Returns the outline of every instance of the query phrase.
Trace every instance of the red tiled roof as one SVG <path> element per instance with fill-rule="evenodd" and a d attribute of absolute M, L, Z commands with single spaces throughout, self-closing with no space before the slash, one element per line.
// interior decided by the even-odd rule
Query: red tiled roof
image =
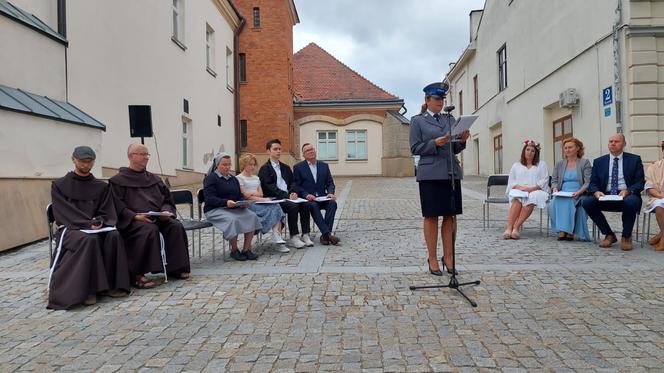
<path fill-rule="evenodd" d="M 297 101 L 357 100 L 395 100 L 400 98 L 387 92 L 365 78 L 341 62 L 313 42 L 298 51 L 293 57 L 293 80 L 295 96 Z"/>

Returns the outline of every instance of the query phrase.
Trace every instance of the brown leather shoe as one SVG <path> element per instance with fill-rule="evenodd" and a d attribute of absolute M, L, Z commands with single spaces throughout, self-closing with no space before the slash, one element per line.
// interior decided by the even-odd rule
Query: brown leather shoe
<path fill-rule="evenodd" d="M 632 250 L 633 246 L 631 242 L 631 238 L 627 238 L 623 237 L 621 239 L 621 250 L 625 251 L 629 251 Z"/>
<path fill-rule="evenodd" d="M 324 245 L 330 245 L 329 234 L 325 234 L 327 235 L 321 235 L 320 239 L 319 239 L 321 244 Z"/>
<path fill-rule="evenodd" d="M 338 244 L 340 241 L 336 236 L 330 233 L 329 238 L 330 243 L 333 245 L 338 245 Z"/>
<path fill-rule="evenodd" d="M 662 236 L 662 232 L 659 232 L 658 234 L 652 237 L 648 240 L 648 243 L 653 246 L 656 246 L 661 240 Z"/>
<path fill-rule="evenodd" d="M 617 240 L 616 236 L 614 235 L 608 234 L 610 235 L 606 235 L 604 240 L 600 242 L 599 247 L 604 248 L 608 248 L 612 246 Z"/>
<path fill-rule="evenodd" d="M 655 247 L 655 251 L 664 251 L 664 240 L 660 240 Z"/>

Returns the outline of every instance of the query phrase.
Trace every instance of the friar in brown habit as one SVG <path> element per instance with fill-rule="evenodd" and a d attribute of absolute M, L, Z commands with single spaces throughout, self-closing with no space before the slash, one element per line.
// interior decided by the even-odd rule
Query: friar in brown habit
<path fill-rule="evenodd" d="M 71 158 L 75 168 L 65 176 L 53 182 L 51 190 L 53 213 L 59 228 L 56 235 L 57 243 L 54 262 L 49 275 L 48 309 L 66 309 L 74 305 L 82 303 L 88 305 L 96 303 L 96 296 L 101 293 L 116 297 L 126 296 L 130 290 L 130 282 L 126 254 L 122 239 L 117 229 L 95 233 L 82 231 L 115 226 L 117 219 L 113 201 L 108 184 L 97 179 L 90 173 L 96 156 L 93 150 L 85 145 L 75 148 Z"/>
<path fill-rule="evenodd" d="M 148 147 L 141 144 L 131 144 L 128 149 L 129 167 L 121 167 L 118 174 L 109 179 L 118 215 L 118 226 L 125 243 L 130 271 L 132 277 L 133 285 L 139 288 L 150 288 L 156 284 L 144 276 L 148 272 L 162 272 L 164 265 L 169 275 L 181 279 L 189 278 L 190 270 L 187 235 L 181 223 L 175 218 L 176 210 L 169 190 L 160 178 L 146 170 L 149 159 Z M 147 212 L 165 212 L 170 216 L 149 216 Z M 162 248 L 165 253 L 165 258 L 161 256 Z"/>

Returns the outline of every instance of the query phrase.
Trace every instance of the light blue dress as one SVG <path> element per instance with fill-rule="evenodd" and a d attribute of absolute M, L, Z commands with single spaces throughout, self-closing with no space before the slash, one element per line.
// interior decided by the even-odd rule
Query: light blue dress
<path fill-rule="evenodd" d="M 556 233 L 560 232 L 573 233 L 579 240 L 586 241 L 590 241 L 590 236 L 587 225 L 587 214 L 580 204 L 581 198 L 576 199 L 567 197 L 560 197 L 554 196 L 550 203 L 549 210 L 551 225 L 551 232 Z M 569 192 L 575 192 L 579 190 L 581 186 L 577 177 L 576 169 L 572 169 L 566 168 L 564 174 L 560 191 Z"/>

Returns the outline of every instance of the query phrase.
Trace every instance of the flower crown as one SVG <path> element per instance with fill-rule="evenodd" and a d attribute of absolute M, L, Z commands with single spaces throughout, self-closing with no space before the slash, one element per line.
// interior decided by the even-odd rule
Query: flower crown
<path fill-rule="evenodd" d="M 540 144 L 532 140 L 527 139 L 523 141 L 523 144 L 527 146 L 532 146 L 536 148 L 538 150 L 540 150 Z"/>

